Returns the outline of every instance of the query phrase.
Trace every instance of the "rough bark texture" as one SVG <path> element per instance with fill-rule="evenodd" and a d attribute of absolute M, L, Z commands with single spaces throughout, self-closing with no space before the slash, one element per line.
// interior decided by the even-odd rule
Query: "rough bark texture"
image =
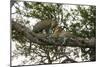
<path fill-rule="evenodd" d="M 12 21 L 12 28 L 16 30 L 17 32 L 21 32 L 24 33 L 24 36 L 31 41 L 40 45 L 50 45 L 63 46 L 77 47 L 91 48 L 95 48 L 96 46 L 96 39 L 94 37 L 90 39 L 86 39 L 78 37 L 74 38 L 69 38 L 67 39 L 65 44 L 62 44 L 58 41 L 56 41 L 52 38 L 48 38 L 46 34 L 45 35 L 43 34 L 39 34 L 35 33 L 26 27 L 21 24 L 20 24 L 16 22 Z"/>

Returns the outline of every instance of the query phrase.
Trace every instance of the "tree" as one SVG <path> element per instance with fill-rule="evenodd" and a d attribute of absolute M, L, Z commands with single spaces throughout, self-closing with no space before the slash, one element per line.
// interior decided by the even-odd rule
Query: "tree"
<path fill-rule="evenodd" d="M 11 56 L 16 57 L 22 56 L 26 58 L 27 58 L 27 60 L 23 60 L 23 64 L 22 65 L 27 63 L 32 64 L 45 64 L 62 63 L 80 62 L 76 59 L 78 59 L 81 61 L 95 61 L 95 31 L 96 27 L 95 26 L 96 21 L 96 16 L 95 14 L 96 10 L 95 6 L 84 6 L 76 5 L 78 6 L 72 5 L 76 8 L 72 8 L 72 7 L 68 9 L 67 7 L 71 5 L 56 4 L 54 3 L 50 3 L 32 2 L 28 2 L 24 1 L 26 2 L 18 2 L 18 4 L 14 4 L 12 7 L 12 11 L 14 7 L 16 10 L 16 12 L 11 14 L 12 15 L 11 19 L 12 19 L 11 23 L 12 25 L 11 30 L 12 42 L 16 43 L 15 44 L 11 44 L 16 46 L 16 50 L 13 51 L 13 55 Z M 67 32 L 71 32 L 75 37 L 66 37 L 66 43 L 62 44 L 59 39 L 55 39 L 49 36 L 51 35 L 55 32 L 53 30 L 56 28 L 51 29 L 52 31 L 53 32 L 48 35 L 47 32 L 45 35 L 43 32 L 39 33 L 33 32 L 31 28 L 29 28 L 31 22 L 30 22 L 29 18 L 35 18 L 40 21 L 48 19 L 55 21 L 58 23 L 60 27 Z M 33 24 L 35 23 L 33 22 L 32 22 Z M 16 16 L 15 18 L 13 17 Z"/>

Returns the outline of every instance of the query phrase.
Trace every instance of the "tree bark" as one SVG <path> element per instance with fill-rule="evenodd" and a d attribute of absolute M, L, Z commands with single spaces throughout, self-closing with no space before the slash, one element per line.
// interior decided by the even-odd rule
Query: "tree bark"
<path fill-rule="evenodd" d="M 46 35 L 42 34 L 35 33 L 28 28 L 21 24 L 14 21 L 10 22 L 12 23 L 12 28 L 18 32 L 24 33 L 24 36 L 31 41 L 40 45 L 50 45 L 63 46 L 75 47 L 79 47 L 90 48 L 95 48 L 96 46 L 96 39 L 94 37 L 90 39 L 85 39 L 77 37 L 78 38 L 72 38 L 74 39 L 69 38 L 66 43 L 62 45 L 59 41 L 57 42 L 55 42 L 55 40 L 51 38 L 51 39 L 46 37 L 48 36 L 45 34 Z M 42 36 L 42 37 L 41 38 L 41 36 Z"/>

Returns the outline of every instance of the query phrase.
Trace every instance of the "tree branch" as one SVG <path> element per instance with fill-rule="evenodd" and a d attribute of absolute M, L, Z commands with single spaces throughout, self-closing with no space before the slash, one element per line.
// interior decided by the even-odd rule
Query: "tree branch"
<path fill-rule="evenodd" d="M 21 24 L 14 21 L 12 21 L 12 28 L 18 32 L 24 33 L 24 36 L 31 41 L 40 45 L 50 45 L 63 46 L 77 47 L 93 48 L 94 48 L 96 47 L 95 43 L 96 45 L 96 39 L 94 38 L 88 39 L 78 38 L 80 37 L 73 38 L 69 38 L 67 39 L 65 44 L 62 45 L 59 41 L 56 42 L 55 40 L 51 38 L 47 38 L 47 35 L 45 34 L 46 35 L 42 34 L 38 34 L 33 32 L 28 28 Z"/>

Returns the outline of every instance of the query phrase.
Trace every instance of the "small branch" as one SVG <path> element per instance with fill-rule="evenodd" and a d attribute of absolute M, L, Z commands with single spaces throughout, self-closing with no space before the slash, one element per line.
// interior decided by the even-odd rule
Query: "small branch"
<path fill-rule="evenodd" d="M 68 57 L 68 58 L 62 61 L 61 63 L 76 63 L 78 62 L 74 60 Z"/>

